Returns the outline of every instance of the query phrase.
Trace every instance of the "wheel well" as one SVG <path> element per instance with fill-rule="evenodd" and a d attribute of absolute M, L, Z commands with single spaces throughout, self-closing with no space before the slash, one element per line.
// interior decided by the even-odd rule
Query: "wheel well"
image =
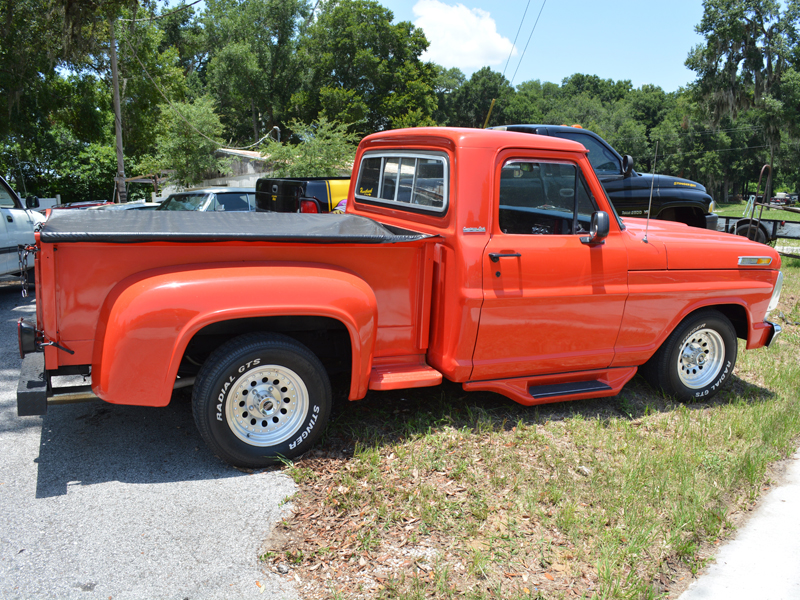
<path fill-rule="evenodd" d="M 213 351 L 231 338 L 247 333 L 258 332 L 280 333 L 294 339 L 305 346 L 319 358 L 330 376 L 342 373 L 350 374 L 352 358 L 351 342 L 348 330 L 343 323 L 332 318 L 312 316 L 283 316 L 279 317 L 263 317 L 231 320 L 211 324 L 198 331 L 189 342 L 180 363 L 179 374 L 186 377 L 195 375 L 208 357 Z"/>
<path fill-rule="evenodd" d="M 706 222 L 705 215 L 700 209 L 689 207 L 669 207 L 661 211 L 656 218 L 660 220 L 666 220 L 684 223 L 690 226 L 702 228 L 706 228 Z"/>
<path fill-rule="evenodd" d="M 731 322 L 738 338 L 747 340 L 748 334 L 748 325 L 747 314 L 745 308 L 739 305 L 732 304 L 730 305 L 721 305 L 704 307 L 699 310 L 708 309 L 713 309 L 718 311 L 727 317 Z"/>
<path fill-rule="evenodd" d="M 733 326 L 737 338 L 747 340 L 749 327 L 745 308 L 739 305 L 731 304 L 725 305 L 714 305 L 701 307 L 684 316 L 681 320 L 670 333 L 679 327 L 681 323 L 690 318 L 699 311 L 708 310 L 716 310 L 728 318 Z M 658 348 L 647 362 L 652 363 L 658 353 Z M 661 345 L 662 348 L 666 342 L 666 338 Z"/>

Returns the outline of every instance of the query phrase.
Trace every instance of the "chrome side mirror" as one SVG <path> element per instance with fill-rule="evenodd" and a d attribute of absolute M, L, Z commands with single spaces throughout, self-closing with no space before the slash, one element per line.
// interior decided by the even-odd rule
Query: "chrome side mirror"
<path fill-rule="evenodd" d="M 610 223 L 608 214 L 603 211 L 598 211 L 593 213 L 591 219 L 590 232 L 590 236 L 581 237 L 580 240 L 583 244 L 604 244 L 604 239 L 608 236 L 610 229 Z"/>

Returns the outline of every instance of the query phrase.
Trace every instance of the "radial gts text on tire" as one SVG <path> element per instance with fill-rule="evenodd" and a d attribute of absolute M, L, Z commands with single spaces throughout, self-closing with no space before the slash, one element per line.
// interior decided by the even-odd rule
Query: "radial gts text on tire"
<path fill-rule="evenodd" d="M 321 362 L 309 349 L 291 338 L 276 334 L 254 333 L 240 336 L 227 342 L 214 351 L 205 362 L 196 379 L 192 396 L 193 414 L 200 434 L 216 455 L 236 467 L 259 468 L 276 463 L 280 457 L 293 458 L 307 451 L 319 439 L 329 418 L 332 397 L 330 381 Z"/>
<path fill-rule="evenodd" d="M 691 314 L 679 324 L 649 361 L 641 367 L 641 372 L 650 385 L 680 400 L 685 401 L 708 398 L 717 393 L 731 378 L 736 361 L 738 348 L 735 330 L 727 317 L 712 308 Z"/>

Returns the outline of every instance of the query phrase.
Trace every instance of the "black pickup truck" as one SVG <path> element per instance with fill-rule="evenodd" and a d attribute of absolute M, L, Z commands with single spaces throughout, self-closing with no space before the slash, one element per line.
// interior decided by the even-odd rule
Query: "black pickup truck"
<path fill-rule="evenodd" d="M 621 216 L 646 217 L 650 199 L 651 183 L 653 183 L 652 218 L 681 222 L 696 227 L 716 230 L 718 216 L 712 212 L 713 206 L 712 198 L 701 184 L 689 180 L 663 175 L 642 174 L 633 170 L 633 159 L 629 156 L 622 156 L 602 138 L 594 132 L 578 127 L 547 125 L 507 125 L 493 129 L 552 136 L 577 141 L 589 150 L 588 158 L 611 201 Z"/>

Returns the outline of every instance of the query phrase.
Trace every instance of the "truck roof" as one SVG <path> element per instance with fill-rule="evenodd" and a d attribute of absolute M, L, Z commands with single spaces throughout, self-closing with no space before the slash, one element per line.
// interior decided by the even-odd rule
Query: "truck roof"
<path fill-rule="evenodd" d="M 422 127 L 416 128 L 392 130 L 371 134 L 362 140 L 361 147 L 379 145 L 382 140 L 412 145 L 431 146 L 439 147 L 443 145 L 460 148 L 513 147 L 586 153 L 587 151 L 580 143 L 555 137 L 524 133 L 484 129 L 440 127 Z"/>

